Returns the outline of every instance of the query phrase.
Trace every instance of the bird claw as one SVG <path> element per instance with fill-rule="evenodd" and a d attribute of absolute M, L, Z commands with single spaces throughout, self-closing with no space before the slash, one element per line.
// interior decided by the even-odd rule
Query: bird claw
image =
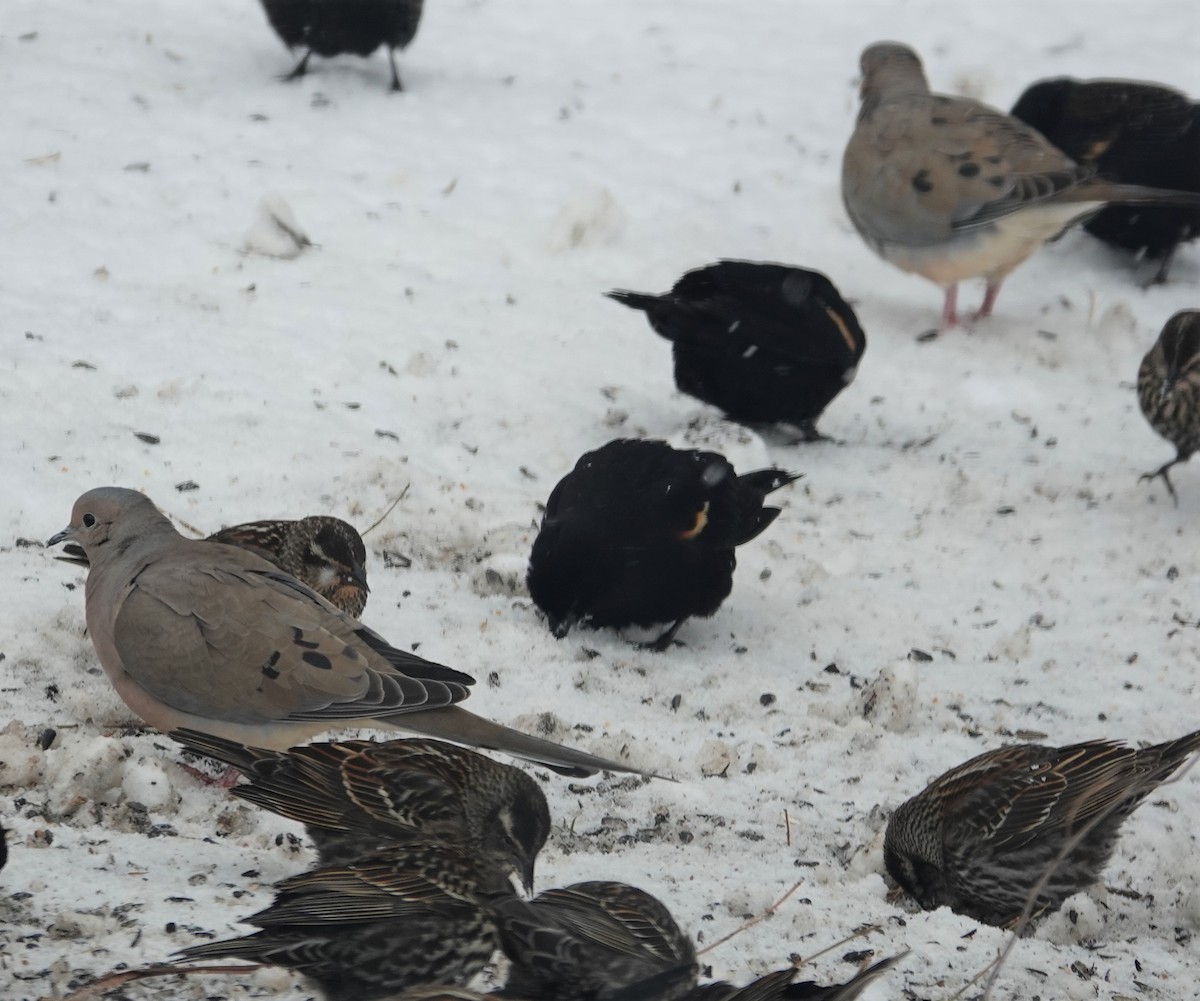
<path fill-rule="evenodd" d="M 1138 479 L 1139 483 L 1150 481 L 1161 478 L 1176 507 L 1179 505 L 1179 501 L 1178 496 L 1169 478 L 1168 471 L 1174 463 L 1173 461 L 1154 471 L 1141 474 Z"/>

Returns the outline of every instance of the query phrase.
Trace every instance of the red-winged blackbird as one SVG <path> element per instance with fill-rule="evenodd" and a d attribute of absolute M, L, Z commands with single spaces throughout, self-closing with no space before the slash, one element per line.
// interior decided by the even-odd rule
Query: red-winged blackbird
<path fill-rule="evenodd" d="M 1011 113 L 1042 133 L 1074 160 L 1095 166 L 1102 176 L 1114 181 L 1185 191 L 1200 191 L 1200 106 L 1178 91 L 1157 84 L 1123 80 L 1080 81 L 1065 77 L 1040 81 L 1030 86 L 1016 102 Z M 1164 282 L 1178 244 L 1200 236 L 1200 208 L 1183 206 L 1111 206 L 1106 207 L 1084 223 L 1086 230 L 1105 242 L 1162 261 L 1154 281 Z"/>
<path fill-rule="evenodd" d="M 289 49 L 301 47 L 306 50 L 299 63 L 284 79 L 296 79 L 306 74 L 308 61 L 313 53 L 325 57 L 348 53 L 366 57 L 382 45 L 387 47 L 392 76 L 391 90 L 403 90 L 394 57 L 395 49 L 405 49 L 417 32 L 424 0 L 261 0 L 271 26 Z"/>
<path fill-rule="evenodd" d="M 223 529 L 207 537 L 207 541 L 233 545 L 254 553 L 300 580 L 345 613 L 358 618 L 365 606 L 369 592 L 365 570 L 366 551 L 363 541 L 356 529 L 343 520 L 329 516 L 308 516 L 298 520 L 269 520 L 240 524 Z M 58 559 L 87 567 L 89 563 L 82 546 L 68 543 Z"/>
<path fill-rule="evenodd" d="M 843 984 L 821 985 L 811 981 L 793 983 L 799 970 L 791 968 L 770 973 L 741 988 L 724 983 L 715 983 L 698 987 L 684 997 L 683 1001 L 807 1001 L 853 1001 L 871 984 L 905 957 L 906 952 L 876 963 Z"/>
<path fill-rule="evenodd" d="M 1153 429 L 1176 446 L 1177 456 L 1155 471 L 1141 476 L 1143 480 L 1161 477 L 1177 504 L 1177 496 L 1168 474 L 1170 467 L 1187 460 L 1200 446 L 1200 310 L 1182 310 L 1168 320 L 1154 346 L 1144 357 L 1139 368 L 1137 386 L 1140 407 Z"/>
<path fill-rule="evenodd" d="M 514 897 L 502 899 L 494 909 L 501 944 L 512 965 L 504 993 L 537 1001 L 613 1001 L 626 998 L 624 991 L 664 973 L 685 970 L 684 977 L 674 977 L 670 986 L 660 985 L 653 994 L 654 1001 L 671 1001 L 686 994 L 696 981 L 695 952 L 690 939 L 681 931 L 664 905 L 650 894 L 624 883 L 593 881 L 545 891 L 529 902 Z"/>
<path fill-rule="evenodd" d="M 487 867 L 519 875 L 528 892 L 532 892 L 535 859 L 549 833 L 551 822 L 546 799 L 536 781 L 523 771 L 456 745 L 428 739 L 402 739 L 376 743 L 362 740 L 312 743 L 281 752 L 256 748 L 195 731 L 181 730 L 169 734 L 186 747 L 236 767 L 250 782 L 230 789 L 233 795 L 305 824 L 324 866 L 349 864 L 369 851 L 399 842 L 436 838 L 467 851 Z"/>
<path fill-rule="evenodd" d="M 646 626 L 670 621 L 674 624 L 649 646 L 661 650 L 670 645 L 677 630 L 689 616 L 712 616 L 731 591 L 736 547 L 755 538 L 780 514 L 779 508 L 763 507 L 766 495 L 799 477 L 774 467 L 737 476 L 733 466 L 719 453 L 675 449 L 660 440 L 617 439 L 583 456 L 551 493 L 531 555 L 527 580 L 532 599 L 546 615 L 553 634 L 561 638 L 580 620 L 594 627 Z"/>
<path fill-rule="evenodd" d="M 747 424 L 780 423 L 795 425 L 809 442 L 821 438 L 814 425 L 827 406 L 853 379 L 867 342 L 855 315 L 826 276 L 818 272 L 776 264 L 725 260 L 684 274 L 668 294 L 654 295 L 618 290 L 606 294 L 614 300 L 645 312 L 653 330 L 672 343 L 675 382 L 679 390 L 721 409 L 730 419 Z"/>
<path fill-rule="evenodd" d="M 1112 853 L 1121 824 L 1142 801 L 1200 748 L 1200 730 L 1177 740 L 1136 750 L 1114 741 L 1092 741 L 1059 748 L 1020 744 L 987 752 L 945 773 L 894 812 L 885 831 L 884 861 L 891 876 L 927 910 L 944 906 L 989 925 L 1007 926 L 1019 919 L 1039 879 L 1050 872 L 1032 907 L 1034 915 L 1055 910 L 1068 897 L 1094 883 Z M 1068 843 L 1078 836 L 1078 842 L 1060 859 Z"/>
<path fill-rule="evenodd" d="M 390 996 L 406 988 L 426 984 L 465 982 L 484 967 L 497 947 L 496 927 L 489 910 L 499 901 L 514 894 L 501 872 L 484 868 L 464 852 L 440 842 L 414 842 L 373 853 L 350 865 L 317 869 L 279 882 L 274 904 L 245 920 L 263 930 L 245 937 L 193 946 L 178 953 L 186 959 L 226 957 L 286 967 L 315 980 L 330 1001 L 362 1001 Z"/>

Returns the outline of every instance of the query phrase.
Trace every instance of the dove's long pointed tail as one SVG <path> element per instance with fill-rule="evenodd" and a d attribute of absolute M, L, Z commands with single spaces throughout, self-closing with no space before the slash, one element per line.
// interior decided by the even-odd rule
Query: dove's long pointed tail
<path fill-rule="evenodd" d="M 576 777 L 585 777 L 601 770 L 629 773 L 658 778 L 663 777 L 628 764 L 619 763 L 518 731 L 490 721 L 456 705 L 393 717 L 382 721 L 398 728 L 465 745 L 499 751 L 542 765 L 561 774 Z"/>

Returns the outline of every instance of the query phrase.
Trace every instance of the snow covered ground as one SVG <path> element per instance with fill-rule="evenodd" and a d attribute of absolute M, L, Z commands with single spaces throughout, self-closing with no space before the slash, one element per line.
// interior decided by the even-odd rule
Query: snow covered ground
<path fill-rule="evenodd" d="M 933 85 L 1007 107 L 1032 79 L 1061 74 L 1158 79 L 1200 96 L 1200 12 L 1193 0 L 1140 3 L 713 0 L 431 0 L 415 43 L 399 62 L 409 92 L 389 95 L 385 58 L 319 61 L 301 83 L 274 80 L 293 65 L 252 0 L 181 3 L 6 0 L 1 10 L 0 449 L 7 486 L 0 498 L 0 726 L 0 819 L 10 830 L 10 861 L 0 876 L 0 997 L 59 997 L 86 976 L 161 961 L 206 933 L 228 936 L 271 898 L 271 883 L 311 863 L 297 826 L 239 804 L 181 771 L 169 739 L 130 729 L 83 633 L 82 575 L 41 548 L 86 488 L 111 483 L 142 489 L 182 523 L 204 530 L 255 518 L 332 512 L 366 528 L 407 488 L 399 505 L 369 537 L 372 595 L 364 619 L 395 642 L 478 676 L 471 710 L 519 727 L 553 712 L 563 740 L 679 777 L 680 783 L 544 779 L 557 827 L 539 865 L 539 886 L 617 877 L 657 893 L 703 946 L 802 883 L 775 915 L 703 956 L 714 976 L 743 979 L 824 948 L 866 923 L 880 928 L 820 959 L 807 975 L 830 982 L 853 974 L 846 952 L 913 953 L 865 997 L 949 1000 L 994 956 L 1005 935 L 944 911 L 913 914 L 887 902 L 880 847 L 887 811 L 949 766 L 1009 740 L 1166 739 L 1199 726 L 1200 556 L 1187 531 L 1200 508 L 1200 467 L 1177 471 L 1180 505 L 1136 477 L 1174 454 L 1144 423 L 1132 389 L 1138 362 L 1174 310 L 1200 305 L 1200 249 L 1182 250 L 1169 285 L 1145 290 L 1127 260 L 1078 232 L 1043 250 L 1007 282 L 993 322 L 922 343 L 941 306 L 937 288 L 877 261 L 849 228 L 838 197 L 839 157 L 855 116 L 857 55 L 872 40 L 902 38 L 922 52 Z M 555 641 L 533 611 L 521 583 L 538 507 L 579 454 L 617 435 L 649 435 L 723 450 L 742 471 L 772 463 L 803 472 L 772 529 L 742 550 L 733 594 L 717 616 L 684 626 L 685 647 L 655 656 L 602 631 Z M 616 286 L 661 292 L 683 271 L 727 255 L 822 269 L 856 305 L 870 343 L 856 383 L 829 408 L 821 428 L 842 442 L 796 447 L 741 430 L 672 388 L 668 345 L 601 292 Z M 993 997 L 1008 999 L 1183 999 L 1200 980 L 1200 772 L 1155 794 L 1130 820 L 1105 878 L 1018 944 Z M 275 971 L 238 978 L 154 981 L 125 988 L 124 998 L 311 996 L 288 975 Z M 316 246 L 289 260 L 244 252 L 263 198 L 283 199 Z M 411 567 L 385 565 L 384 549 L 412 557 Z"/>

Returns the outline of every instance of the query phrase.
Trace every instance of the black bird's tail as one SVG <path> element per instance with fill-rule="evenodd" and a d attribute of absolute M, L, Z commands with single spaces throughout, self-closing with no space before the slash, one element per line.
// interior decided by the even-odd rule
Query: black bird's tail
<path fill-rule="evenodd" d="M 776 468 L 767 468 L 740 475 L 737 479 L 738 532 L 734 545 L 741 545 L 755 538 L 765 530 L 780 514 L 780 508 L 762 506 L 766 496 L 776 490 L 799 479 L 804 475 Z"/>

